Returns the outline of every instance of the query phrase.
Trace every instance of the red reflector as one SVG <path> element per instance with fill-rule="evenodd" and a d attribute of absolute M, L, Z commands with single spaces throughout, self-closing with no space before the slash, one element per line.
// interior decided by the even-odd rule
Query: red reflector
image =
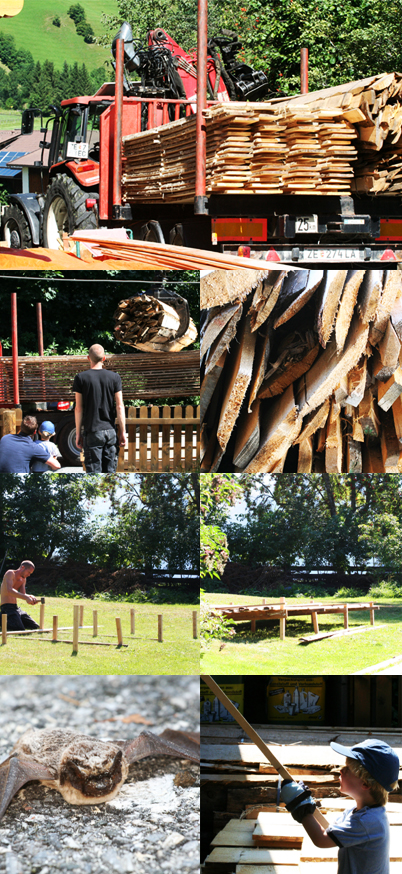
<path fill-rule="evenodd" d="M 68 402 L 59 401 L 58 403 L 57 401 L 57 409 L 62 410 L 69 410 L 70 406 L 70 403 Z"/>
<path fill-rule="evenodd" d="M 251 250 L 249 246 L 239 246 L 238 249 L 238 256 L 250 258 L 251 254 Z"/>
<path fill-rule="evenodd" d="M 98 167 L 98 165 L 92 161 L 84 161 L 82 162 L 76 166 L 75 171 L 77 173 L 88 172 Z"/>
<path fill-rule="evenodd" d="M 86 203 L 86 207 L 87 209 L 91 209 L 95 206 L 97 202 L 96 198 L 87 198 L 85 202 Z"/>
<path fill-rule="evenodd" d="M 277 262 L 281 261 L 281 259 L 277 252 L 272 248 L 267 252 L 266 259 L 268 261 L 277 261 Z"/>
<path fill-rule="evenodd" d="M 389 261 L 391 260 L 396 261 L 397 259 L 395 253 L 390 249 L 386 249 L 380 259 L 382 261 Z"/>

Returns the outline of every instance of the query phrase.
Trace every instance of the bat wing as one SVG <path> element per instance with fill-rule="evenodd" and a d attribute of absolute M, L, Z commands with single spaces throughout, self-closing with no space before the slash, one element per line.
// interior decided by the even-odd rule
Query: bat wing
<path fill-rule="evenodd" d="M 169 729 L 166 729 L 162 734 L 158 736 L 148 731 L 143 731 L 138 738 L 127 744 L 124 748 L 125 755 L 130 764 L 145 757 L 150 756 L 168 755 L 179 758 L 186 758 L 199 763 L 200 755 L 199 738 L 197 743 L 197 735 Z"/>
<path fill-rule="evenodd" d="M 25 783 L 34 780 L 50 780 L 55 777 L 48 769 L 31 758 L 24 756 L 13 754 L 0 763 L 0 819 L 1 819 L 14 796 Z"/>

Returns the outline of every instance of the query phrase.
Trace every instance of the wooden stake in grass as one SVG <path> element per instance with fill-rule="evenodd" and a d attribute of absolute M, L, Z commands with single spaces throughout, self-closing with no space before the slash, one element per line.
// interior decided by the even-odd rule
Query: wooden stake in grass
<path fill-rule="evenodd" d="M 56 615 L 57 616 L 53 616 L 53 628 L 52 639 L 53 641 L 57 641 L 58 637 L 58 616 Z"/>
<path fill-rule="evenodd" d="M 371 625 L 374 625 L 375 621 L 375 613 L 374 602 L 370 602 L 370 621 Z"/>
<path fill-rule="evenodd" d="M 98 611 L 94 609 L 93 614 L 93 637 L 97 637 L 98 633 Z"/>
<path fill-rule="evenodd" d="M 79 626 L 81 627 L 83 626 L 84 618 L 84 605 L 81 604 L 79 607 L 79 612 L 80 610 L 79 617 L 80 615 L 79 622 Z"/>
<path fill-rule="evenodd" d="M 7 642 L 7 616 L 6 614 L 2 614 L 2 645 L 5 645 Z"/>
<path fill-rule="evenodd" d="M 116 617 L 116 626 L 117 634 L 118 644 L 120 647 L 123 643 L 121 620 L 120 618 Z"/>
<path fill-rule="evenodd" d="M 130 609 L 130 629 L 131 635 L 134 635 L 135 633 L 135 611 L 134 609 Z"/>
<path fill-rule="evenodd" d="M 283 640 L 285 639 L 286 629 L 286 618 L 285 616 L 281 618 L 280 618 L 279 622 L 280 632 L 280 639 Z M 280 605 L 281 603 L 283 609 L 285 610 L 286 600 L 283 596 L 280 599 Z"/>
<path fill-rule="evenodd" d="M 193 615 L 192 613 L 193 619 L 193 639 L 197 639 L 197 611 L 193 611 Z"/>
<path fill-rule="evenodd" d="M 163 616 L 162 614 L 158 614 L 158 642 L 163 642 Z"/>
<path fill-rule="evenodd" d="M 348 616 L 348 604 L 345 604 L 344 607 L 344 628 L 347 629 L 348 629 L 349 625 Z"/>
<path fill-rule="evenodd" d="M 79 626 L 79 616 L 80 610 L 79 605 L 74 605 L 73 622 L 73 653 L 78 653 Z"/>
<path fill-rule="evenodd" d="M 40 621 L 39 626 L 40 624 L 40 629 L 43 630 L 45 626 L 45 598 L 43 597 L 41 598 L 40 611 Z"/>

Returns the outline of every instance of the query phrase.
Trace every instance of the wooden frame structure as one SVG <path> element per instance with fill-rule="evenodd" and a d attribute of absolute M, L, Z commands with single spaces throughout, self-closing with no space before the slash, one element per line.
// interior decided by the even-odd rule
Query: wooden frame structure
<path fill-rule="evenodd" d="M 370 625 L 374 627 L 375 617 L 375 611 L 381 608 L 373 602 L 326 604 L 312 600 L 301 604 L 288 604 L 283 596 L 278 603 L 266 603 L 264 599 L 262 603 L 257 605 L 218 605 L 210 608 L 212 613 L 219 614 L 238 622 L 250 621 L 252 633 L 256 631 L 256 621 L 261 620 L 279 619 L 280 640 L 284 640 L 286 635 L 286 620 L 295 616 L 310 616 L 315 635 L 319 635 L 319 628 L 318 615 L 343 614 L 344 629 L 349 630 L 349 615 L 350 611 L 370 610 Z"/>

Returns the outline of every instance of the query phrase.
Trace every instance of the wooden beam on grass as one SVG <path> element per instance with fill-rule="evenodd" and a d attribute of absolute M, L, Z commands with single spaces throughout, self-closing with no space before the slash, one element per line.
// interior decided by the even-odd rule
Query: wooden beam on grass
<path fill-rule="evenodd" d="M 344 636 L 367 631 L 369 630 L 373 630 L 372 624 L 367 626 L 363 626 L 325 633 L 321 633 L 317 635 L 309 636 L 304 636 L 299 638 L 299 642 L 304 643 L 310 643 L 319 641 L 324 639 L 329 638 Z M 381 625 L 376 628 L 385 628 L 385 625 Z"/>

